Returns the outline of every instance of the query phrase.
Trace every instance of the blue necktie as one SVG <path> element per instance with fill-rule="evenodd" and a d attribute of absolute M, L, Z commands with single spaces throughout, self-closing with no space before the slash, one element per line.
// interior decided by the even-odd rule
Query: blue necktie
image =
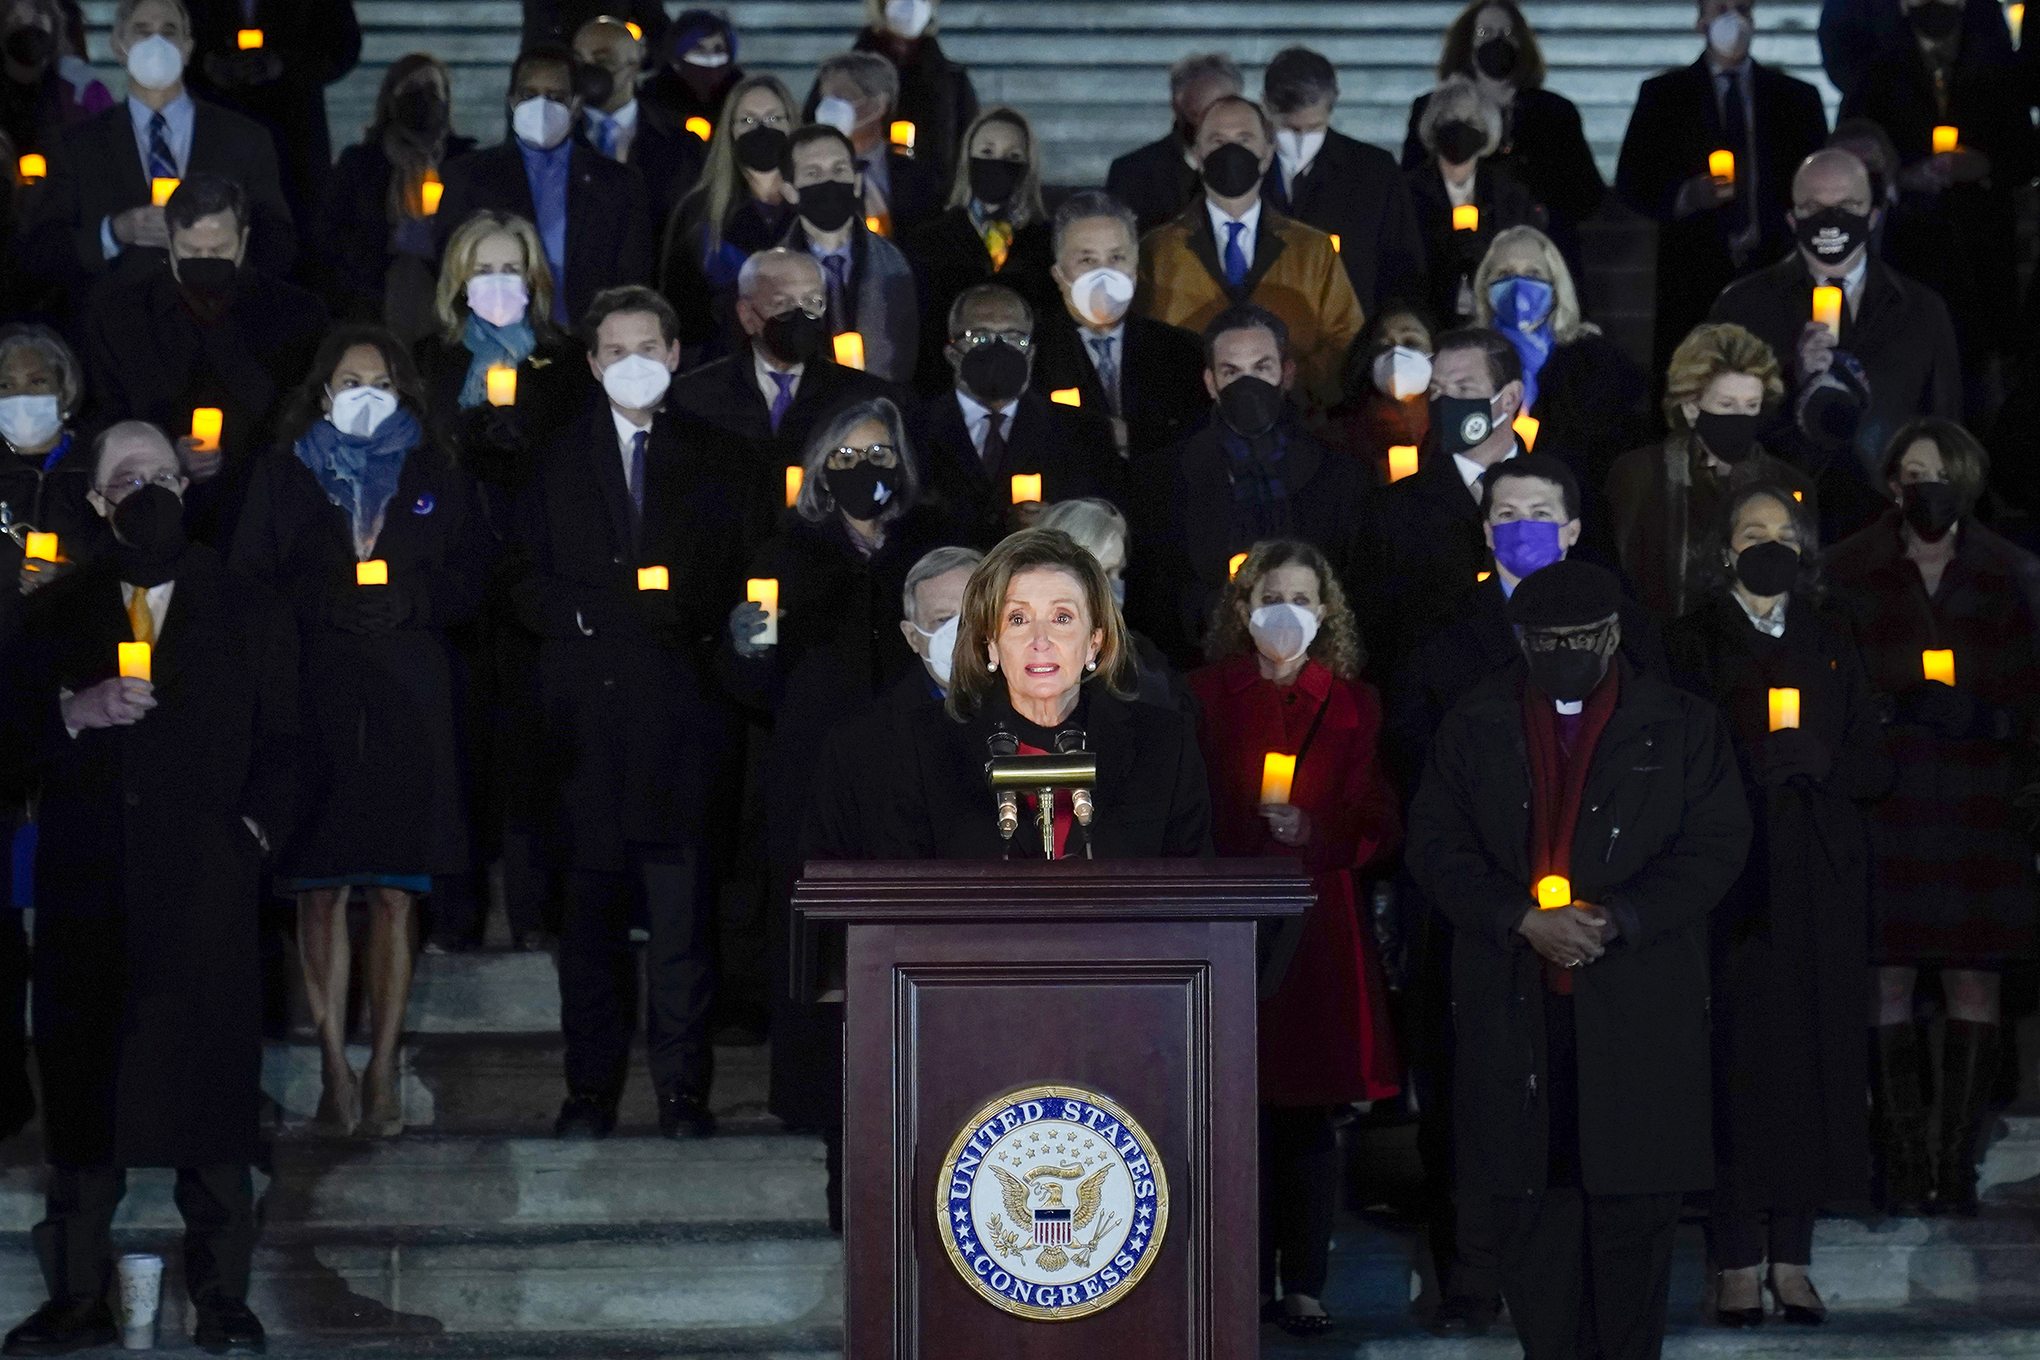
<path fill-rule="evenodd" d="M 150 179 L 179 177 L 178 167 L 167 140 L 167 119 L 160 110 L 152 114 L 149 129 L 149 175 Z"/>
<path fill-rule="evenodd" d="M 847 277 L 850 261 L 844 255 L 830 254 L 821 259 L 827 275 L 829 295 L 829 310 L 834 330 L 848 330 L 846 302 Z"/>
<path fill-rule="evenodd" d="M 1113 352 L 1114 336 L 1092 337 L 1088 342 L 1094 353 L 1094 364 L 1101 384 L 1106 394 L 1108 408 L 1114 416 L 1120 415 L 1119 374 Z"/>
<path fill-rule="evenodd" d="M 633 435 L 629 483 L 634 528 L 641 523 L 643 510 L 646 457 L 647 431 L 640 430 Z"/>
<path fill-rule="evenodd" d="M 616 158 L 616 145 L 621 131 L 615 119 L 598 111 L 590 110 L 588 116 L 595 122 L 596 143 L 597 149 L 606 157 L 613 160 Z"/>
<path fill-rule="evenodd" d="M 769 418 L 772 431 L 776 434 L 793 398 L 793 390 L 797 375 L 774 372 L 769 375 L 777 386 L 777 390 L 770 407 Z"/>
<path fill-rule="evenodd" d="M 1243 222 L 1231 221 L 1226 223 L 1228 234 L 1224 255 L 1224 266 L 1229 287 L 1238 288 L 1244 283 L 1249 271 L 1249 264 L 1240 243 L 1240 238 L 1246 227 Z"/>

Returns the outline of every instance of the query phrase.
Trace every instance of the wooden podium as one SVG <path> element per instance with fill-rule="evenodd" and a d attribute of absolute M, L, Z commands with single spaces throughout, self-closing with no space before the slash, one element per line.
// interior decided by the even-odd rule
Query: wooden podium
<path fill-rule="evenodd" d="M 1309 878 L 1291 860 L 811 863 L 792 900 L 802 931 L 846 929 L 844 1158 L 847 1360 L 957 1360 L 961 1357 L 1253 1360 L 1258 1350 L 1257 922 L 1300 917 L 1313 896 Z"/>

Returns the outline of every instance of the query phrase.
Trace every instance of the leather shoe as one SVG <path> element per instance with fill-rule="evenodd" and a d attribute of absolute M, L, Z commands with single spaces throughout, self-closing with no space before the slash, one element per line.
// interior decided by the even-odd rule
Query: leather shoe
<path fill-rule="evenodd" d="M 210 1354 L 261 1354 L 266 1352 L 266 1338 L 262 1323 L 243 1301 L 230 1299 L 209 1299 L 196 1302 L 197 1320 L 193 1335 L 194 1344 Z"/>
<path fill-rule="evenodd" d="M 121 1338 L 110 1309 L 102 1299 L 51 1300 L 7 1334 L 0 1352 L 8 1356 L 36 1356 L 59 1355 L 93 1347 L 118 1345 Z"/>
<path fill-rule="evenodd" d="M 555 1124 L 554 1134 L 556 1138 L 572 1140 L 600 1140 L 610 1135 L 616 1124 L 616 1107 L 613 1101 L 591 1095 L 572 1095 L 564 1102 Z"/>
<path fill-rule="evenodd" d="M 717 1131 L 717 1121 L 703 1097 L 683 1089 L 676 1089 L 659 1095 L 659 1125 L 662 1136 L 675 1139 L 709 1137 Z"/>
<path fill-rule="evenodd" d="M 1500 1309 L 1496 1301 L 1476 1296 L 1456 1295 L 1445 1299 L 1427 1328 L 1432 1334 L 1441 1337 L 1468 1336 L 1485 1336 L 1494 1324 Z"/>

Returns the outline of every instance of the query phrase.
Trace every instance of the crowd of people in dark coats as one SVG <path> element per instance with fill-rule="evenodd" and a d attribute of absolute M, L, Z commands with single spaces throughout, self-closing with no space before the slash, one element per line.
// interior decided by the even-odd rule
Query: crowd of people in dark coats
<path fill-rule="evenodd" d="M 1358 1117 L 1417 1122 L 1434 1282 L 1421 1311 L 1441 1336 L 1485 1333 L 1505 1309 L 1531 1354 L 1658 1355 L 1679 1215 L 1706 1209 L 1712 1312 L 1726 1327 L 1826 1317 L 1808 1268 L 1822 1212 L 1974 1213 L 1988 1111 L 2019 1081 L 2011 1024 L 2033 1004 L 2040 478 L 2032 474 L 2040 363 L 2020 279 L 2015 193 L 2040 167 L 2040 80 L 1989 0 L 1828 0 L 1821 36 L 1843 115 L 1833 130 L 1814 88 L 1753 58 L 1750 0 L 1697 0 L 1695 63 L 1644 83 L 1610 187 L 1515 0 L 1472 0 L 1452 22 L 1399 156 L 1339 133 L 1334 63 L 1298 46 L 1268 60 L 1258 101 L 1226 54 L 1191 54 L 1169 70 L 1172 128 L 1113 163 L 1104 189 L 1058 185 L 1028 115 L 980 99 L 937 35 L 937 0 L 866 0 L 866 26 L 800 90 L 743 66 L 728 17 L 649 1 L 530 0 L 495 142 L 453 129 L 451 68 L 427 52 L 389 63 L 362 138 L 334 155 L 323 95 L 362 49 L 349 0 L 117 0 L 110 35 L 125 98 L 92 78 L 75 0 L 0 4 L 0 151 L 16 166 L 0 221 L 0 808 L 12 847 L 0 928 L 0 1132 L 42 1119 L 49 1215 L 36 1235 L 51 1302 L 7 1336 L 5 1354 L 49 1354 L 110 1340 L 108 1230 L 131 1166 L 177 1167 L 200 1346 L 259 1349 L 247 1298 L 263 1038 L 295 990 L 320 1044 L 322 1136 L 401 1135 L 397 1056 L 417 953 L 477 949 L 500 911 L 511 947 L 555 956 L 565 1045 L 560 1138 L 610 1136 L 640 1028 L 664 1137 L 711 1136 L 717 1043 L 770 1041 L 772 1113 L 825 1142 L 840 1227 L 841 960 L 792 994 L 791 894 L 811 858 L 1012 854 L 956 751 L 966 708 L 1052 746 L 1055 726 L 999 706 L 998 588 L 1060 570 L 1084 588 L 1108 665 L 1067 689 L 1101 746 L 1099 853 L 1294 857 L 1318 889 L 1293 966 L 1260 1008 L 1264 1315 L 1294 1335 L 1323 1333 L 1343 1127 Z M 1647 358 L 1601 331 L 1584 299 L 1586 238 L 1611 196 L 1656 224 L 1655 331 Z M 874 750 L 900 751 L 915 807 L 862 810 L 822 795 Z M 348 1058 L 355 968 L 371 1033 L 365 1070 Z M 1151 826 L 1107 807 L 1113 788 L 1170 810 Z M 1115 742 L 1168 758 L 1106 771 Z M 38 1081 L 24 1062 L 28 979 Z"/>

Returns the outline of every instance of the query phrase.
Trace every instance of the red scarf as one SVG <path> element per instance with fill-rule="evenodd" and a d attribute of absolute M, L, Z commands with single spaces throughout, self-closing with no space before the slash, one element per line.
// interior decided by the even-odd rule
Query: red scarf
<path fill-rule="evenodd" d="M 1587 777 L 1596 745 L 1615 709 L 1619 692 L 1619 670 L 1611 664 L 1608 674 L 1585 702 L 1568 752 L 1561 743 L 1558 717 L 1552 700 L 1532 683 L 1524 685 L 1523 714 L 1531 774 L 1531 898 L 1536 899 L 1535 884 L 1549 874 L 1570 878 L 1570 853 Z M 1560 995 L 1572 994 L 1573 973 L 1547 961 L 1543 961 L 1546 988 Z"/>

